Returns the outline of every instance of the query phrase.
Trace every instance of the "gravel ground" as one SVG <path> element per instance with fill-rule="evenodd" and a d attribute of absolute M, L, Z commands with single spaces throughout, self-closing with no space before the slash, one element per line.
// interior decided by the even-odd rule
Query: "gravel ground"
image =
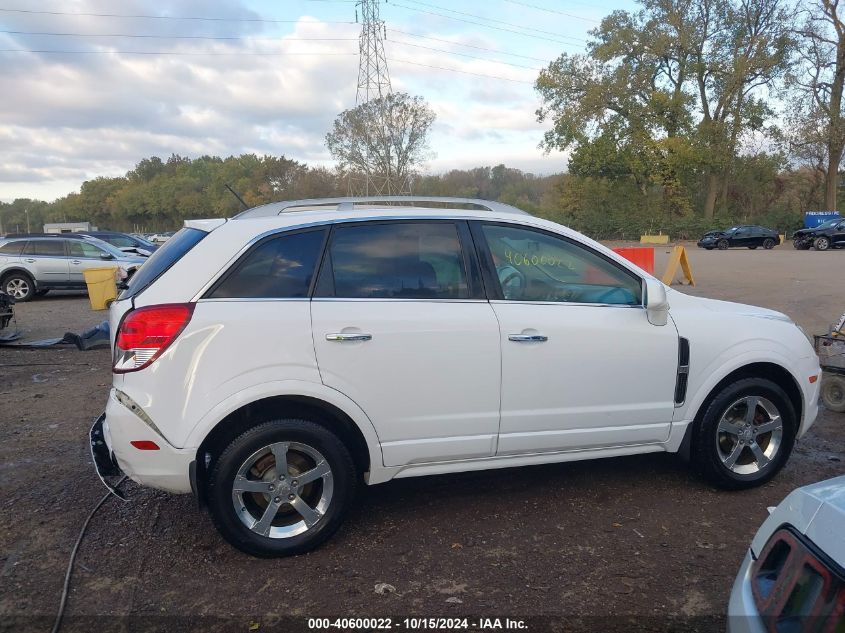
<path fill-rule="evenodd" d="M 94 519 L 78 556 L 64 630 L 121 629 L 294 630 L 284 616 L 350 616 L 529 617 L 529 629 L 721 630 L 731 584 L 751 538 L 771 507 L 797 486 L 845 473 L 845 415 L 825 412 L 799 445 L 786 469 L 769 485 L 736 494 L 716 491 L 689 474 L 684 464 L 672 455 L 654 455 L 394 481 L 365 490 L 346 525 L 326 546 L 308 555 L 282 560 L 253 560 L 226 545 L 190 498 L 127 485 L 132 502 L 109 501 Z M 67 558 L 83 521 L 104 492 L 91 467 L 86 434 L 91 422 L 102 410 L 110 380 L 108 351 L 34 350 L 0 348 L 0 423 L 6 441 L 0 443 L 0 630 L 48 630 L 59 599 Z M 823 331 L 845 308 L 845 252 L 798 252 L 783 246 L 772 251 L 689 251 L 698 286 L 685 290 L 697 295 L 752 303 L 784 311 L 809 332 Z M 19 326 L 30 340 L 83 331 L 106 317 L 91 311 L 84 295 L 50 293 L 46 298 L 16 306 Z M 662 271 L 669 249 L 657 248 L 657 270 Z M 375 593 L 377 583 L 389 583 L 395 590 Z"/>

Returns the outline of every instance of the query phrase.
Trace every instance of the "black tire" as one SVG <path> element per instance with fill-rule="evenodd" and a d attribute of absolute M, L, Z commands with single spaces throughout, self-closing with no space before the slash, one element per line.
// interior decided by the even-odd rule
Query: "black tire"
<path fill-rule="evenodd" d="M 710 483 L 720 488 L 731 490 L 747 489 L 761 485 L 772 479 L 783 467 L 791 454 L 798 425 L 798 420 L 793 406 L 783 389 L 773 382 L 762 378 L 746 378 L 730 384 L 721 389 L 709 402 L 694 424 L 692 440 L 692 462 L 697 471 Z M 748 434 L 749 438 L 737 451 L 736 468 L 750 470 L 757 467 L 757 472 L 736 472 L 724 462 L 722 456 L 727 449 L 724 443 L 732 441 L 733 435 L 720 431 L 720 421 L 732 412 L 742 411 L 742 399 L 756 397 L 767 401 L 777 409 L 782 424 L 780 438 L 775 438 L 776 432 L 756 434 L 755 427 L 770 420 L 762 405 L 755 407 L 754 422 L 742 432 Z M 771 447 L 773 451 L 768 462 L 761 468 L 750 447 L 753 443 L 765 453 Z M 740 435 L 736 435 L 736 442 L 728 445 L 735 449 L 740 443 Z M 757 411 L 760 417 L 757 422 Z"/>
<path fill-rule="evenodd" d="M 36 287 L 34 281 L 31 276 L 26 273 L 14 271 L 4 276 L 0 288 L 7 294 L 13 297 L 16 302 L 25 302 L 30 300 L 36 295 Z"/>
<path fill-rule="evenodd" d="M 215 461 L 208 479 L 206 495 L 212 520 L 223 537 L 237 549 L 254 556 L 266 558 L 289 556 L 313 550 L 333 535 L 340 526 L 355 495 L 359 477 L 349 451 L 337 436 L 322 426 L 303 419 L 279 419 L 265 422 L 248 430 L 231 442 Z M 237 511 L 233 500 L 235 477 L 251 460 L 265 465 L 263 479 L 254 481 L 276 484 L 275 492 L 243 492 L 240 498 L 241 508 Z M 273 500 L 277 502 L 272 527 L 295 529 L 300 522 L 306 531 L 289 536 L 271 537 L 252 531 L 243 521 L 254 520 L 256 524 Z M 296 461 L 311 459 L 305 448 L 323 457 L 330 469 L 329 475 L 304 486 L 295 493 L 285 486 L 297 484 L 295 478 L 320 463 L 315 459 L 297 471 Z M 318 506 L 325 498 L 328 490 L 329 502 L 312 526 L 306 527 L 304 516 L 282 498 L 295 498 L 310 505 L 315 499 Z M 288 476 L 283 485 L 275 479 L 276 459 L 269 446 L 290 442 L 291 447 L 287 452 Z M 250 469 L 245 473 L 255 476 L 255 471 Z M 265 455 L 255 458 L 263 451 L 267 451 Z"/>
<path fill-rule="evenodd" d="M 748 248 L 751 250 L 755 250 L 759 247 L 755 246 L 749 246 Z"/>
<path fill-rule="evenodd" d="M 806 250 L 807 248 L 803 241 L 797 240 L 793 240 L 793 245 L 796 250 Z"/>
<path fill-rule="evenodd" d="M 821 398 L 826 408 L 836 412 L 845 412 L 845 376 L 837 374 L 824 373 L 822 379 L 820 389 Z"/>
<path fill-rule="evenodd" d="M 41 297 L 46 295 L 49 293 L 50 289 L 40 289 L 35 292 L 35 296 Z"/>
<path fill-rule="evenodd" d="M 817 251 L 827 251 L 830 247 L 830 239 L 824 236 L 822 236 L 815 239 L 813 245 Z"/>
<path fill-rule="evenodd" d="M 717 248 L 720 250 L 724 250 L 728 249 L 729 245 L 728 241 L 724 239 L 722 239 L 717 242 Z"/>
<path fill-rule="evenodd" d="M 767 250 L 771 250 L 776 244 L 775 245 L 775 240 L 772 238 L 766 238 L 763 242 L 763 248 Z"/>

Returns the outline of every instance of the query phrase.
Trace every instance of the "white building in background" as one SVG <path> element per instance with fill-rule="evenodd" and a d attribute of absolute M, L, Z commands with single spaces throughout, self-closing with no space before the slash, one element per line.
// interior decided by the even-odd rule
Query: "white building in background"
<path fill-rule="evenodd" d="M 46 233 L 72 233 L 86 231 L 94 231 L 98 230 L 97 227 L 91 226 L 90 222 L 63 222 L 59 223 L 45 223 L 42 230 Z"/>

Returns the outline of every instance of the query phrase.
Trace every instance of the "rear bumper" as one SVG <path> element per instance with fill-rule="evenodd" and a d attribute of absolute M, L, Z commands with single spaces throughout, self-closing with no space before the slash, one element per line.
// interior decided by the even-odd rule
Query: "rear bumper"
<path fill-rule="evenodd" d="M 196 450 L 176 448 L 117 400 L 112 388 L 105 412 L 95 424 L 95 428 L 99 425 L 101 432 L 101 443 L 105 446 L 99 446 L 100 462 L 95 461 L 99 473 L 101 466 L 108 471 L 109 463 L 137 483 L 175 493 L 191 493 L 191 486 L 189 472 L 190 464 L 195 458 Z M 133 446 L 131 441 L 153 441 L 160 448 L 157 450 L 141 450 Z M 95 452 L 92 438 L 92 454 Z"/>
<path fill-rule="evenodd" d="M 89 433 L 89 444 L 93 462 L 97 473 L 104 486 L 117 497 L 126 500 L 125 494 L 117 488 L 124 475 L 117 464 L 106 441 L 103 428 L 105 420 L 105 412 L 94 422 Z"/>

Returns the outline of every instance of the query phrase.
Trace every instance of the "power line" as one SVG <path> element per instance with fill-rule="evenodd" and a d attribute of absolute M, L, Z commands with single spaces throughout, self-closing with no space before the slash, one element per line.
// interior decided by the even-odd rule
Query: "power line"
<path fill-rule="evenodd" d="M 75 50 L 35 49 L 0 49 L 0 53 L 26 53 L 49 54 L 92 54 L 96 55 L 105 54 L 128 55 L 189 56 L 267 56 L 271 57 L 280 56 L 358 56 L 357 52 L 344 53 L 324 52 L 305 53 L 301 52 L 194 52 L 172 51 L 136 51 L 114 50 L 91 50 L 87 51 Z"/>
<path fill-rule="evenodd" d="M 601 21 L 558 10 L 539 6 L 516 0 L 503 0 L 506 2 L 538 10 L 561 15 L 580 20 L 596 23 L 600 23 Z"/>
<path fill-rule="evenodd" d="M 391 2 L 389 6 L 395 6 L 400 7 L 421 13 L 432 15 L 479 26 L 499 31 L 508 32 L 526 37 L 530 37 L 560 44 L 571 44 L 571 43 L 534 34 L 507 28 L 485 24 L 457 17 L 435 12 L 412 7 L 395 2 Z"/>
<path fill-rule="evenodd" d="M 0 30 L 0 33 L 33 36 L 85 37 L 106 37 L 129 38 L 160 39 L 218 40 L 223 41 L 274 41 L 278 42 L 287 41 L 357 41 L 359 38 L 310 38 L 288 37 L 284 36 L 271 38 L 260 38 L 236 36 L 207 36 L 173 35 L 133 34 L 121 34 L 117 33 L 107 34 L 91 34 L 71 32 L 40 32 L 5 30 Z"/>
<path fill-rule="evenodd" d="M 583 42 L 587 41 L 584 39 L 566 35 L 562 35 L 555 32 L 547 31 L 532 27 L 528 27 L 514 24 L 510 22 L 486 17 L 475 14 L 454 10 L 418 0 L 405 0 L 415 4 L 422 5 L 431 8 L 481 20 L 494 23 L 501 24 L 508 26 L 552 36 L 565 38 Z"/>
<path fill-rule="evenodd" d="M 296 24 L 301 20 L 283 20 L 263 18 L 241 18 L 194 16 L 168 16 L 144 14 L 118 14 L 73 12 L 45 11 L 5 8 L 0 8 L 0 12 L 45 15 L 70 16 L 93 17 L 128 18 L 167 20 L 184 20 L 226 22 L 265 23 Z M 325 24 L 356 24 L 352 21 L 320 21 Z"/>
<path fill-rule="evenodd" d="M 533 81 L 519 80 L 499 76 L 477 73 L 450 68 L 443 67 L 425 64 L 402 59 L 388 58 L 388 61 L 402 63 L 429 68 L 452 72 L 486 78 L 495 79 L 517 83 L 529 84 L 533 84 Z"/>
<path fill-rule="evenodd" d="M 108 33 L 46 32 L 10 30 L 0 30 L 0 34 L 33 36 L 100 38 L 164 39 L 204 40 L 221 41 L 242 41 L 247 42 L 268 41 L 282 43 L 292 41 L 314 41 L 318 42 L 329 41 L 358 41 L 358 38 L 307 37 L 282 37 L 264 38 L 233 36 L 158 35 L 147 34 Z M 497 54 L 510 56 L 548 63 L 547 59 L 533 57 L 510 53 L 493 49 L 460 43 L 438 38 L 434 38 L 406 32 L 391 28 L 391 32 L 416 37 L 462 46 Z M 399 44 L 454 55 L 475 59 L 500 63 L 516 67 L 536 70 L 540 69 L 483 57 L 474 56 L 463 53 L 415 44 L 394 39 L 389 41 Z"/>
<path fill-rule="evenodd" d="M 528 66 L 510 63 L 489 58 L 481 57 L 453 51 L 449 51 L 432 47 L 404 42 L 397 40 L 388 40 L 390 43 L 397 44 L 453 55 L 494 63 L 507 65 L 509 66 L 537 71 L 539 71 L 543 69 Z"/>
<path fill-rule="evenodd" d="M 432 37 L 408 32 L 392 28 L 387 33 L 398 33 L 403 35 L 415 37 L 449 44 L 464 47 L 495 53 L 501 55 L 548 63 L 547 59 L 517 54 L 494 49 L 467 44 L 445 39 Z"/>
<path fill-rule="evenodd" d="M 506 65 L 518 68 L 540 71 L 540 68 L 511 63 L 490 58 L 471 55 L 459 52 L 405 42 L 398 40 L 390 40 L 391 43 L 423 49 L 450 55 L 454 55 L 477 60 Z M 198 55 L 226 55 L 231 53 L 223 52 L 156 51 L 54 51 L 72 54 L 104 54 L 108 53 L 123 54 Z M 160 36 L 121 34 L 108 34 L 50 33 L 27 32 L 0 30 L 0 33 L 32 35 L 91 37 L 112 37 L 143 38 L 150 37 L 155 38 Z M 276 38 L 207 37 L 201 36 L 161 36 L 165 38 L 173 38 L 227 40 L 245 40 L 256 39 L 276 41 L 282 41 Z M 285 41 L 356 41 L 358 38 L 285 38 Z M 3 52 L 36 52 L 40 53 L 53 52 L 52 50 L 39 50 L 3 49 Z M 340 55 L 350 55 L 355 53 L 336 53 Z"/>

